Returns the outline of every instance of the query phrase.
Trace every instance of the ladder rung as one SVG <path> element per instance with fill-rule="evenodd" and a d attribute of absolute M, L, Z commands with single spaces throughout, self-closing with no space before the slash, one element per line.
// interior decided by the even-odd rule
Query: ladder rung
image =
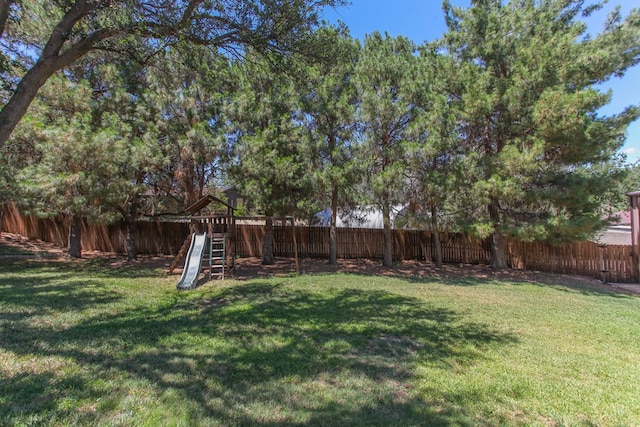
<path fill-rule="evenodd" d="M 225 275 L 225 257 L 226 235 L 214 233 L 211 237 L 210 252 L 209 250 L 210 266 L 209 273 L 210 277 L 216 276 L 221 279 L 224 279 Z"/>

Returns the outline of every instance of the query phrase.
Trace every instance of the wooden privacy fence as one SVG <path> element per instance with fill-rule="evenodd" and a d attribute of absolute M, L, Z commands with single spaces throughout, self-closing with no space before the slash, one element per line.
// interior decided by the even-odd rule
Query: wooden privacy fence
<path fill-rule="evenodd" d="M 633 268 L 632 255 L 632 246 L 601 246 L 592 242 L 580 242 L 564 245 L 551 245 L 539 242 L 524 242 L 506 238 L 508 262 L 511 268 L 588 276 L 611 282 L 623 283 L 634 282 L 637 267 Z M 293 233 L 296 232 L 297 252 L 299 257 L 329 258 L 329 227 L 274 225 L 274 255 L 281 257 L 293 257 L 295 253 Z M 138 251 L 142 254 L 176 254 L 189 232 L 189 224 L 184 222 L 163 222 L 141 221 L 137 223 L 138 237 Z M 2 230 L 66 246 L 68 226 L 61 220 L 35 218 L 20 215 L 16 209 L 10 208 L 5 211 Z M 365 258 L 378 259 L 383 257 L 383 229 L 340 228 L 337 233 L 339 258 Z M 465 235 L 442 233 L 441 246 L 444 263 L 488 264 L 490 257 L 488 242 L 477 240 Z M 430 231 L 421 230 L 394 230 L 394 260 L 408 260 L 433 261 L 435 254 Z M 126 251 L 124 222 L 111 225 L 89 224 L 84 221 L 82 233 L 82 249 L 121 253 Z M 265 225 L 237 225 L 230 245 L 236 257 L 262 257 L 262 244 L 265 232 Z"/>
<path fill-rule="evenodd" d="M 65 247 L 68 239 L 68 225 L 62 218 L 42 218 L 21 215 L 16 209 L 10 206 L 5 212 L 1 230 L 48 242 Z M 189 224 L 180 222 L 166 222 L 140 221 L 135 224 L 138 231 L 138 252 L 142 254 L 172 254 L 177 253 L 189 232 Z M 126 253 L 126 226 L 123 221 L 110 225 L 92 224 L 83 220 L 81 240 L 82 250 L 122 253 Z"/>
<path fill-rule="evenodd" d="M 559 245 L 552 245 L 541 242 L 524 242 L 508 239 L 510 264 L 514 268 L 566 274 L 573 274 L 593 277 L 610 283 L 628 283 L 637 282 L 638 267 L 633 264 L 633 247 L 629 245 L 600 245 L 590 241 Z"/>
<path fill-rule="evenodd" d="M 329 227 L 308 227 L 274 226 L 274 250 L 276 256 L 295 257 L 293 233 L 295 228 L 298 255 L 302 257 L 319 258 L 327 258 L 329 254 Z M 384 234 L 382 229 L 339 228 L 337 234 L 337 253 L 339 258 L 348 259 L 367 258 L 378 259 L 383 257 Z M 441 240 L 444 262 L 473 263 L 488 263 L 490 257 L 487 246 L 462 234 L 444 234 Z M 398 261 L 405 260 L 430 260 L 435 256 L 430 232 L 421 230 L 393 230 L 394 240 L 394 259 Z M 262 256 L 262 244 L 265 232 L 264 225 L 239 225 L 237 230 L 234 249 L 239 256 Z"/>
<path fill-rule="evenodd" d="M 552 245 L 541 242 L 524 242 L 507 238 L 507 260 L 511 268 L 588 276 L 614 283 L 629 283 L 635 280 L 632 259 L 632 245 L 603 246 L 590 241 L 559 245 Z M 375 229 L 339 228 L 337 235 L 337 252 L 339 258 L 364 258 L 381 259 L 383 255 L 383 230 Z M 462 234 L 453 234 L 441 233 L 441 246 L 444 263 L 488 264 L 490 260 L 490 250 L 488 241 L 481 241 Z M 434 261 L 435 253 L 431 232 L 422 230 L 394 230 L 394 260 L 409 260 Z M 328 258 L 329 250 L 329 227 L 295 227 L 298 248 L 298 256 Z M 262 256 L 262 243 L 264 235 L 264 225 L 244 225 L 238 227 L 235 250 L 238 256 Z M 276 256 L 291 257 L 295 256 L 293 244 L 293 228 L 289 226 L 274 226 L 274 249 Z"/>

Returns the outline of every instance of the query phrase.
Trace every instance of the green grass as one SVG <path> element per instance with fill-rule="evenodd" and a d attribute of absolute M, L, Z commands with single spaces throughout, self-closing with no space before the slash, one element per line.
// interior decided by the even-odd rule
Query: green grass
<path fill-rule="evenodd" d="M 474 279 L 450 280 L 376 277 L 340 274 L 214 282 L 189 293 L 173 290 L 178 277 L 130 268 L 111 270 L 102 262 L 50 263 L 11 260 L 0 264 L 0 425 L 365 425 L 640 425 L 640 298 L 609 292 L 603 289 Z"/>

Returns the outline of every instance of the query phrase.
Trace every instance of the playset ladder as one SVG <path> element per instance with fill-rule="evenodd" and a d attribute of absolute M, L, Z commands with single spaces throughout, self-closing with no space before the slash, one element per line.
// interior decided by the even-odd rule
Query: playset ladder
<path fill-rule="evenodd" d="M 210 267 L 209 276 L 210 281 L 214 276 L 220 279 L 224 279 L 225 275 L 226 253 L 226 234 L 213 234 L 210 239 L 209 262 Z"/>

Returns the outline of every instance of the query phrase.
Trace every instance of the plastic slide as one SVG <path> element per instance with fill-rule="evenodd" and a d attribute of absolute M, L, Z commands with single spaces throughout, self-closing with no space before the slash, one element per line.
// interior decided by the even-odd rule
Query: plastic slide
<path fill-rule="evenodd" d="M 194 233 L 191 240 L 191 244 L 185 260 L 185 265 L 180 279 L 177 285 L 177 289 L 184 290 L 194 289 L 201 271 L 203 254 L 206 244 L 206 234 L 198 234 Z"/>

